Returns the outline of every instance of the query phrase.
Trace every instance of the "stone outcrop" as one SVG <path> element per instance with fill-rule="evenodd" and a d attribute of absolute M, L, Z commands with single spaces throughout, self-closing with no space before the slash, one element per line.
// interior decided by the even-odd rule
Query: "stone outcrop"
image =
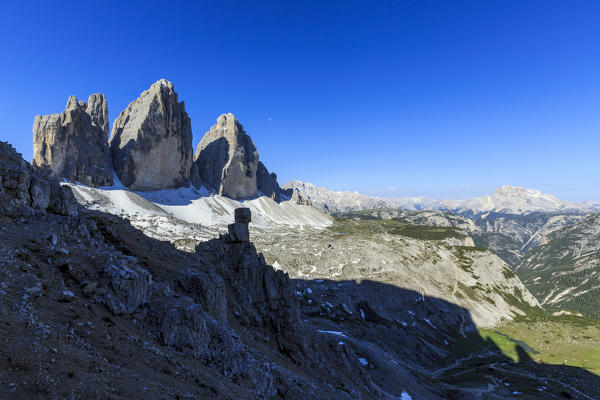
<path fill-rule="evenodd" d="M 220 115 L 216 122 L 204 136 L 197 147 L 195 158 L 195 175 L 192 180 L 196 186 L 203 185 L 213 190 L 220 195 L 237 199 L 256 197 L 258 193 L 257 184 L 258 152 L 251 138 L 247 135 L 242 126 L 232 113 Z"/>
<path fill-rule="evenodd" d="M 108 287 L 111 288 L 104 294 L 103 301 L 114 315 L 122 314 L 130 314 L 136 311 L 139 307 L 147 302 L 152 282 L 152 276 L 144 269 L 134 263 L 128 263 L 122 262 L 115 265 L 108 265 L 105 269 L 105 274 L 109 281 Z"/>
<path fill-rule="evenodd" d="M 224 280 L 211 269 L 206 272 L 202 272 L 192 267 L 188 267 L 180 272 L 178 278 L 178 283 L 187 295 L 196 302 L 202 304 L 206 309 L 206 311 L 220 321 L 227 322 L 227 310 L 225 284 Z"/>
<path fill-rule="evenodd" d="M 8 143 L 0 142 L 0 212 L 14 216 L 23 215 L 30 215 L 36 212 L 47 212 L 70 216 L 78 216 L 78 204 L 70 188 L 65 186 L 61 186 L 58 181 L 24 161 L 20 154 Z"/>
<path fill-rule="evenodd" d="M 226 283 L 231 289 L 231 297 L 227 301 L 228 308 L 243 326 L 254 329 L 267 336 L 276 343 L 280 350 L 288 354 L 293 358 L 298 357 L 306 350 L 306 344 L 302 335 L 301 323 L 297 303 L 294 296 L 294 288 L 287 274 L 282 271 L 277 271 L 267 264 L 262 254 L 257 254 L 255 246 L 248 240 L 248 225 L 251 220 L 251 212 L 249 208 L 236 208 L 235 213 L 235 223 L 229 226 L 229 233 L 210 241 L 199 244 L 196 248 L 196 254 L 201 255 L 207 261 L 214 257 L 219 260 L 220 266 L 218 273 L 225 279 Z"/>
<path fill-rule="evenodd" d="M 73 96 L 69 97 L 65 111 L 59 114 L 36 116 L 33 127 L 33 145 L 34 149 L 33 164 L 43 168 L 47 168 L 52 176 L 80 182 L 92 186 L 112 185 L 113 179 L 110 153 L 107 142 L 108 109 L 105 97 L 101 94 L 92 94 L 88 100 L 88 104 L 78 100 Z"/>
<path fill-rule="evenodd" d="M 251 212 L 249 208 L 236 208 L 234 214 L 235 222 L 228 225 L 228 240 L 231 242 L 249 242 L 249 224 L 251 221 Z"/>
<path fill-rule="evenodd" d="M 274 173 L 269 173 L 269 172 L 262 162 L 259 162 L 257 172 L 257 187 L 260 194 L 270 197 L 274 200 L 278 202 L 281 200 L 281 189 L 277 181 L 277 175 Z"/>
<path fill-rule="evenodd" d="M 288 188 L 282 190 L 282 194 L 288 198 L 290 200 L 300 205 L 312 205 L 312 202 L 306 197 L 302 194 L 298 188 Z"/>
<path fill-rule="evenodd" d="M 155 190 L 179 187 L 188 185 L 193 158 L 191 120 L 186 112 L 184 102 L 179 102 L 173 84 L 162 78 L 145 91 L 124 110 L 114 122 L 110 144 L 115 172 L 123 184 L 134 190 Z"/>

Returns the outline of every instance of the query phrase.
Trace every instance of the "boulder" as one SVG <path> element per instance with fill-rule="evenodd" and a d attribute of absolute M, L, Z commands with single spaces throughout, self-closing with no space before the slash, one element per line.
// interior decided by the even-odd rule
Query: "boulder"
<path fill-rule="evenodd" d="M 232 113 L 220 115 L 216 122 L 204 136 L 198 145 L 196 150 L 193 182 L 197 187 L 203 185 L 223 196 L 238 199 L 256 197 L 258 193 L 257 184 L 258 152 L 251 138 L 247 135 L 242 126 Z"/>
<path fill-rule="evenodd" d="M 112 313 L 116 315 L 133 313 L 142 305 L 148 301 L 152 279 L 151 274 L 143 268 L 135 264 L 126 264 L 122 262 L 117 265 L 108 265 L 104 270 L 110 289 L 103 295 L 103 301 Z"/>
<path fill-rule="evenodd" d="M 79 205 L 70 187 L 60 185 L 56 182 L 48 186 L 50 190 L 49 195 L 49 201 L 47 211 L 57 214 L 62 215 L 75 217 L 78 216 Z"/>
<path fill-rule="evenodd" d="M 247 224 L 251 222 L 251 212 L 250 208 L 244 207 L 239 207 L 241 208 L 236 208 L 234 211 L 234 222 L 245 223 Z"/>
<path fill-rule="evenodd" d="M 29 215 L 34 212 L 51 212 L 57 214 L 69 216 L 77 216 L 80 208 L 69 186 L 61 186 L 58 180 L 47 175 L 46 171 L 42 171 L 25 162 L 21 155 L 8 143 L 0 142 L 0 213 L 16 216 L 21 215 Z"/>
<path fill-rule="evenodd" d="M 33 128 L 33 145 L 34 149 L 33 164 L 39 167 L 48 169 L 52 176 L 81 182 L 91 186 L 113 185 L 113 178 L 110 153 L 107 142 L 106 126 L 108 122 L 108 114 L 106 100 L 102 94 L 92 94 L 88 100 L 90 104 L 80 101 L 74 96 L 70 96 L 67 102 L 66 109 L 60 114 L 53 114 L 35 117 Z"/>
<path fill-rule="evenodd" d="M 156 190 L 172 188 L 188 185 L 193 159 L 191 120 L 185 110 L 184 102 L 179 102 L 173 84 L 162 78 L 145 91 L 124 110 L 114 122 L 110 144 L 115 172 L 123 184 L 134 190 Z"/>

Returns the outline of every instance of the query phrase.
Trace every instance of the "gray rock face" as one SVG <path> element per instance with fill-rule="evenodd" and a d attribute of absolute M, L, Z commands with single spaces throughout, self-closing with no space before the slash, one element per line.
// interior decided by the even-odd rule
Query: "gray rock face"
<path fill-rule="evenodd" d="M 124 110 L 114 122 L 112 135 L 110 141 L 114 169 L 123 184 L 135 190 L 158 190 L 188 185 L 193 158 L 191 121 L 186 112 L 184 103 L 178 101 L 178 97 L 171 82 L 161 79 L 145 91 Z"/>
<path fill-rule="evenodd" d="M 312 203 L 309 198 L 305 197 L 302 193 L 301 195 L 299 188 L 286 188 L 288 189 L 283 189 L 281 192 L 291 200 L 297 204 L 302 205 L 312 205 Z"/>
<path fill-rule="evenodd" d="M 12 146 L 4 142 L 0 142 L 0 212 L 13 215 L 30 214 L 34 212 L 47 212 L 70 216 L 78 216 L 78 204 L 70 188 L 66 186 L 60 186 L 58 181 L 24 161 L 20 154 L 16 152 Z"/>
<path fill-rule="evenodd" d="M 108 115 L 108 109 L 107 102 L 104 95 L 97 93 L 89 96 L 88 101 L 87 108 L 86 112 L 90 115 L 93 124 L 101 128 L 105 134 L 105 140 L 108 140 L 109 135 L 110 131 Z"/>
<path fill-rule="evenodd" d="M 269 173 L 269 172 L 262 162 L 259 162 L 257 172 L 257 187 L 259 192 L 266 196 L 270 197 L 274 200 L 278 202 L 281 200 L 281 189 L 277 181 L 277 175 L 274 173 Z"/>
<path fill-rule="evenodd" d="M 130 314 L 136 311 L 139 307 L 147 302 L 148 296 L 152 282 L 152 276 L 144 269 L 134 264 L 127 265 L 123 262 L 118 265 L 111 265 L 106 268 L 105 273 L 109 280 L 110 292 L 105 293 L 104 301 L 113 314 Z"/>
<path fill-rule="evenodd" d="M 247 242 L 250 240 L 249 235 L 249 224 L 251 221 L 251 212 L 249 208 L 237 208 L 234 213 L 235 221 L 234 223 L 228 225 L 228 234 L 229 232 L 228 240 L 231 242 Z"/>
<path fill-rule="evenodd" d="M 205 272 L 198 271 L 194 268 L 190 267 L 181 271 L 178 278 L 178 283 L 193 300 L 203 305 L 209 314 L 219 321 L 227 321 L 227 305 L 225 288 L 225 284 L 222 278 L 212 270 Z"/>
<path fill-rule="evenodd" d="M 237 199 L 255 197 L 258 192 L 257 184 L 258 152 L 252 140 L 246 133 L 241 125 L 232 113 L 220 115 L 217 121 L 204 136 L 197 147 L 195 158 L 196 169 L 193 181 L 196 186 L 204 185 L 221 195 Z"/>
<path fill-rule="evenodd" d="M 65 111 L 60 114 L 54 114 L 42 116 L 36 116 L 33 127 L 33 144 L 34 150 L 33 165 L 48 169 L 53 176 L 81 182 L 91 186 L 112 185 L 113 179 L 110 153 L 107 142 L 108 113 L 106 100 L 102 94 L 94 94 L 89 97 L 88 104 L 78 100 L 73 96 L 69 97 Z"/>

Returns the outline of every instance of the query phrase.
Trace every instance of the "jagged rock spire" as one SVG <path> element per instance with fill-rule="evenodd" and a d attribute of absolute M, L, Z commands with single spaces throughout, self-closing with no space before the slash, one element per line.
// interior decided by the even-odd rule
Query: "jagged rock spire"
<path fill-rule="evenodd" d="M 232 113 L 219 115 L 217 121 L 204 136 L 197 147 L 195 158 L 195 164 L 192 176 L 193 181 L 196 186 L 204 185 L 221 195 L 238 199 L 255 197 L 260 194 L 269 196 L 279 201 L 280 191 L 275 174 L 270 174 L 266 168 L 259 160 L 259 154 L 250 136 L 246 134 L 241 124 Z"/>
<path fill-rule="evenodd" d="M 33 128 L 33 145 L 34 149 L 33 164 L 43 168 L 47 168 L 53 176 L 81 182 L 91 186 L 112 185 L 113 181 L 110 152 L 108 148 L 105 126 L 108 122 L 108 111 L 105 97 L 101 94 L 92 94 L 89 99 L 89 105 L 73 96 L 69 97 L 64 111 L 60 114 L 53 114 L 35 117 Z"/>
<path fill-rule="evenodd" d="M 191 121 L 185 110 L 184 102 L 179 102 L 173 84 L 162 78 L 145 91 L 124 110 L 114 122 L 110 144 L 115 172 L 123 184 L 135 190 L 157 190 L 188 185 L 193 158 Z"/>

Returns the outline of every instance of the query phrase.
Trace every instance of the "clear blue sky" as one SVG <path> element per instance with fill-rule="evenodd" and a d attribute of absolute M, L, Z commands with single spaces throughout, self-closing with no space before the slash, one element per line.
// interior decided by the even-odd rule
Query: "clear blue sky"
<path fill-rule="evenodd" d="M 192 119 L 194 146 L 222 112 L 234 112 L 252 137 L 266 166 L 279 175 L 280 184 L 295 178 L 338 190 L 352 190 L 387 196 L 419 195 L 460 198 L 487 193 L 503 183 L 540 189 L 568 200 L 600 199 L 600 3 L 595 1 L 385 1 L 162 2 L 154 1 L 6 2 L 1 9 L 4 17 L 0 26 L 1 140 L 9 141 L 30 161 L 32 154 L 32 124 L 35 115 L 62 111 L 71 93 L 85 100 L 90 93 L 101 92 L 107 96 L 111 123 L 122 109 L 155 81 L 163 77 L 173 82 Z"/>

